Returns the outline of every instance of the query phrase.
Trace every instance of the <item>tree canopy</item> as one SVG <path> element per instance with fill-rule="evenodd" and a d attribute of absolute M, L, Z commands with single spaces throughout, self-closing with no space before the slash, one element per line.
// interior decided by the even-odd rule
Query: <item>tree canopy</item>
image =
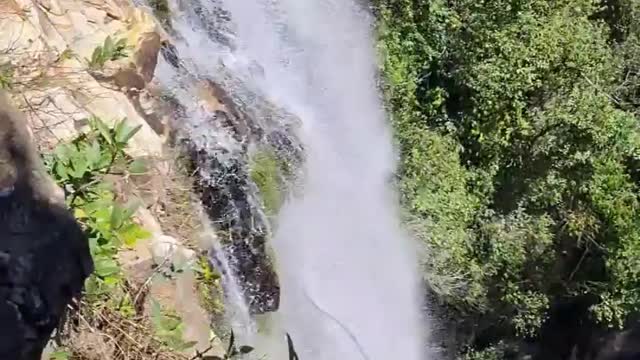
<path fill-rule="evenodd" d="M 402 155 L 399 182 L 409 222 L 428 251 L 423 261 L 424 278 L 439 299 L 462 316 L 477 319 L 480 332 L 498 327 L 517 338 L 535 338 L 558 304 L 584 304 L 584 316 L 602 327 L 623 327 L 640 309 L 640 124 L 637 117 L 640 104 L 640 2 L 628 0 L 376 0 L 379 23 L 379 44 L 386 96 Z M 481 346 L 491 347 L 493 339 Z"/>

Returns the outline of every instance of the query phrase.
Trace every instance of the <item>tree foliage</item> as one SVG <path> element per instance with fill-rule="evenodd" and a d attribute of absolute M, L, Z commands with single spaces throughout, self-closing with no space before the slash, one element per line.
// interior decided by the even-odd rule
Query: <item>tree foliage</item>
<path fill-rule="evenodd" d="M 404 203 L 411 214 L 410 221 L 428 250 L 423 262 L 425 278 L 442 301 L 491 328 L 500 327 L 522 338 L 535 338 L 557 303 L 586 302 L 591 306 L 585 316 L 604 326 L 621 326 L 640 309 L 640 189 L 640 132 L 638 118 L 640 71 L 640 6 L 631 0 L 555 0 L 378 0 L 379 43 L 386 94 L 403 157 L 399 176 Z"/>

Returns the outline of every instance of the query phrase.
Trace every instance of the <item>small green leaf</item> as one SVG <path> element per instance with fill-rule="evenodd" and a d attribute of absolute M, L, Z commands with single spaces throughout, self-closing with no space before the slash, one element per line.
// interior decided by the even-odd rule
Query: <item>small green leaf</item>
<path fill-rule="evenodd" d="M 114 203 L 112 207 L 111 215 L 110 217 L 110 221 L 111 229 L 117 230 L 121 228 L 126 218 L 125 209 L 121 206 L 118 204 Z"/>
<path fill-rule="evenodd" d="M 127 126 L 123 129 L 121 133 L 116 134 L 116 139 L 118 143 L 125 144 L 142 128 L 142 125 L 138 125 L 132 128 L 131 128 Z"/>
<path fill-rule="evenodd" d="M 96 165 L 96 169 L 99 169 L 103 171 L 108 169 L 106 168 L 110 166 L 112 161 L 112 157 L 109 151 L 105 151 L 104 149 L 101 149 L 101 153 L 100 160 Z"/>
<path fill-rule="evenodd" d="M 178 317 L 169 315 L 165 315 L 161 318 L 160 325 L 161 323 L 161 328 L 166 331 L 172 331 L 178 329 L 181 323 L 181 321 Z"/>
<path fill-rule="evenodd" d="M 119 276 L 108 276 L 103 279 L 103 280 L 106 286 L 107 285 L 112 286 L 117 284 L 120 283 L 121 279 Z"/>
<path fill-rule="evenodd" d="M 101 164 L 102 153 L 98 141 L 93 140 L 90 145 L 86 145 L 84 151 L 88 164 L 91 169 L 99 169 Z"/>
<path fill-rule="evenodd" d="M 151 237 L 151 233 L 143 228 L 136 224 L 130 224 L 124 228 L 120 233 L 121 240 L 125 245 L 129 246 L 133 246 L 138 240 L 142 240 L 147 239 Z"/>
<path fill-rule="evenodd" d="M 116 122 L 114 128 L 113 127 L 114 137 L 117 143 L 121 142 L 120 140 L 123 136 L 128 131 L 126 122 L 126 118 L 124 118 L 119 121 Z"/>
<path fill-rule="evenodd" d="M 101 258 L 94 261 L 95 272 L 99 277 L 104 278 L 113 275 L 120 273 L 120 268 L 118 264 L 115 260 L 107 258 Z"/>
<path fill-rule="evenodd" d="M 87 294 L 98 295 L 100 291 L 100 287 L 97 278 L 94 276 L 90 276 L 85 282 L 85 291 Z"/>
<path fill-rule="evenodd" d="M 83 178 L 86 173 L 87 173 L 88 169 L 88 163 L 86 157 L 79 155 L 81 156 L 74 157 L 72 163 L 72 173 L 73 177 L 78 178 Z"/>
<path fill-rule="evenodd" d="M 99 132 L 102 137 L 109 145 L 113 145 L 114 143 L 111 133 L 109 129 L 105 123 L 99 118 L 94 116 L 92 116 L 89 120 L 89 122 L 93 128 Z"/>
<path fill-rule="evenodd" d="M 104 42 L 103 46 L 103 50 L 102 52 L 105 56 L 106 57 L 111 57 L 114 52 L 114 43 L 112 38 L 110 37 L 112 36 L 107 36 L 107 37 Z"/>
<path fill-rule="evenodd" d="M 98 249 L 99 245 L 98 244 L 98 238 L 96 237 L 90 237 L 89 239 L 89 243 L 91 254 L 94 255 Z"/>
<path fill-rule="evenodd" d="M 68 176 L 67 167 L 63 164 L 59 162 L 55 164 L 54 169 L 56 174 L 60 179 L 64 181 L 68 179 Z"/>
<path fill-rule="evenodd" d="M 65 161 L 68 159 L 69 149 L 70 144 L 62 144 L 57 146 L 54 150 L 54 156 L 57 160 L 58 161 Z"/>
<path fill-rule="evenodd" d="M 88 218 L 87 217 L 87 215 L 85 211 L 81 208 L 75 208 L 74 211 L 74 216 L 78 219 Z"/>
<path fill-rule="evenodd" d="M 92 54 L 91 59 L 89 62 L 89 66 L 94 69 L 97 68 L 102 67 L 103 63 L 102 61 L 101 63 L 102 53 L 102 48 L 103 47 L 99 46 L 94 49 L 94 50 Z"/>

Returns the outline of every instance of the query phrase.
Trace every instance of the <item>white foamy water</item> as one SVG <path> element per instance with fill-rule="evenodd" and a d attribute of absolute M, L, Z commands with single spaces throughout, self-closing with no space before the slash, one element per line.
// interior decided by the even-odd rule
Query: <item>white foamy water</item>
<path fill-rule="evenodd" d="M 301 137 L 306 147 L 306 181 L 302 196 L 289 202 L 281 212 L 274 241 L 282 283 L 281 311 L 285 329 L 292 335 L 302 359 L 311 360 L 362 359 L 391 359 L 414 360 L 422 358 L 422 331 L 416 261 L 410 242 L 400 228 L 395 196 L 389 180 L 395 165 L 391 136 L 375 82 L 376 68 L 369 16 L 351 0 L 281 0 L 277 1 L 243 0 L 223 0 L 237 27 L 238 50 L 261 64 L 265 70 L 262 86 L 283 105 L 301 117 L 305 125 Z"/>
<path fill-rule="evenodd" d="M 414 246 L 401 228 L 396 196 L 391 179 L 396 157 L 392 144 L 392 137 L 376 83 L 376 59 L 372 36 L 372 19 L 355 0 L 204 0 L 211 10 L 220 5 L 230 13 L 233 26 L 235 49 L 221 57 L 220 48 L 205 36 L 201 24 L 180 19 L 174 19 L 174 26 L 184 39 L 177 46 L 182 58 L 201 72 L 214 72 L 218 61 L 225 62 L 226 68 L 258 88 L 276 103 L 299 117 L 303 123 L 299 136 L 305 147 L 305 177 L 300 194 L 288 201 L 280 212 L 273 241 L 282 289 L 278 323 L 292 336 L 301 360 L 345 360 L 360 359 L 383 360 L 419 360 L 427 357 L 423 339 L 424 319 L 420 312 L 421 298 Z M 264 70 L 263 74 L 251 73 L 244 64 L 257 62 Z"/>

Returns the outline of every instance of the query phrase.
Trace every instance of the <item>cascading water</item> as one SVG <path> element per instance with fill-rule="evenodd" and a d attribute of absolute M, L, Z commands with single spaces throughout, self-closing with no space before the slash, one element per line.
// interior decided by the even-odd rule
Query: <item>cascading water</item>
<path fill-rule="evenodd" d="M 391 176 L 394 169 L 395 154 L 376 84 L 376 58 L 371 37 L 371 17 L 355 0 L 202 0 L 190 10 L 188 4 L 172 3 L 173 20 L 177 51 L 190 74 L 203 74 L 216 78 L 249 111 L 256 105 L 221 75 L 221 66 L 246 85 L 266 95 L 271 101 L 297 117 L 303 124 L 296 133 L 304 148 L 303 180 L 299 193 L 288 200 L 279 213 L 273 241 L 281 288 L 279 314 L 281 325 L 292 336 L 301 360 L 384 359 L 418 360 L 424 358 L 423 336 L 424 320 L 420 311 L 420 292 L 414 248 L 401 229 Z M 232 158 L 242 144 L 207 123 L 197 105 L 186 106 L 187 132 L 198 148 L 224 147 L 226 151 L 215 153 L 221 158 Z M 183 104 L 189 104 L 188 81 L 165 63 L 160 63 L 158 71 L 161 83 L 176 90 L 172 93 Z M 228 11 L 220 22 L 219 9 Z M 269 120 L 260 125 L 269 128 Z M 259 110 L 253 116 L 262 117 Z"/>

